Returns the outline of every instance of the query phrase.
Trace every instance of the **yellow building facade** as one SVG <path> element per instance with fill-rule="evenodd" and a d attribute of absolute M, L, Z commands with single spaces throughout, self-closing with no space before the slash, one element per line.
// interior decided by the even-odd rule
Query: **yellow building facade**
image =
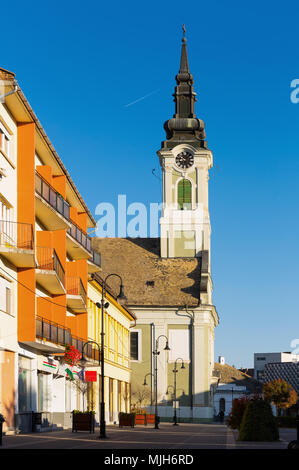
<path fill-rule="evenodd" d="M 134 315 L 128 310 L 117 302 L 116 298 L 106 288 L 104 297 L 106 306 L 104 313 L 104 323 L 105 343 L 104 347 L 105 363 L 105 395 L 104 399 L 105 403 L 105 417 L 106 423 L 118 423 L 119 412 L 130 412 L 131 382 L 129 330 L 135 319 Z M 101 317 L 101 308 L 98 308 L 96 304 L 101 303 L 103 283 L 102 279 L 97 274 L 88 281 L 88 337 L 89 341 L 95 341 L 101 347 L 101 332 L 102 328 Z M 88 407 L 96 412 L 96 419 L 98 422 L 99 416 L 99 412 L 101 375 L 101 368 L 92 366 L 87 364 L 86 371 L 97 371 L 97 382 L 91 382 L 88 392 Z"/>

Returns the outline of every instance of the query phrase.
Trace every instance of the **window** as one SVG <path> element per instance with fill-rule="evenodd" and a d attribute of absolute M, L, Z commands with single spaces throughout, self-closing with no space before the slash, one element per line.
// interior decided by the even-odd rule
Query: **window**
<path fill-rule="evenodd" d="M 37 374 L 38 380 L 38 410 L 39 412 L 43 412 L 48 411 L 49 392 L 48 385 L 48 376 L 49 374 L 38 371 L 38 376 Z"/>
<path fill-rule="evenodd" d="M 22 356 L 19 356 L 19 367 L 18 390 L 18 398 L 19 412 L 24 412 L 31 411 L 31 360 Z"/>
<path fill-rule="evenodd" d="M 6 313 L 11 314 L 11 289 L 8 287 L 6 287 Z"/>
<path fill-rule="evenodd" d="M 9 136 L 4 129 L 2 125 L 0 128 L 0 148 L 9 158 L 10 156 L 10 138 Z"/>
<path fill-rule="evenodd" d="M 137 360 L 135 361 L 141 360 L 140 358 L 141 354 L 140 347 L 140 332 L 138 331 L 132 331 L 134 332 L 130 332 L 130 356 L 131 360 Z"/>
<path fill-rule="evenodd" d="M 186 179 L 183 179 L 179 181 L 178 186 L 177 193 L 178 191 L 177 197 L 178 195 L 178 206 L 180 210 L 190 210 L 192 207 L 192 185 L 190 181 Z"/>
<path fill-rule="evenodd" d="M 11 315 L 12 313 L 12 292 L 11 287 L 12 289 L 12 283 L 4 277 L 0 276 L 0 310 L 7 313 Z"/>
<path fill-rule="evenodd" d="M 266 359 L 266 357 L 257 357 L 257 360 L 260 361 L 265 361 Z"/>
<path fill-rule="evenodd" d="M 169 337 L 169 345 L 170 349 L 169 354 L 169 360 L 174 362 L 177 358 L 181 358 L 185 361 L 190 361 L 190 336 L 189 329 L 170 329 L 168 337 Z"/>

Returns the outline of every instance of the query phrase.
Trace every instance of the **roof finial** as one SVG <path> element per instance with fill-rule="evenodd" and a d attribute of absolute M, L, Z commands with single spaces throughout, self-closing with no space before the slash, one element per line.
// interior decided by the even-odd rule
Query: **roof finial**
<path fill-rule="evenodd" d="M 183 32 L 183 36 L 182 41 L 183 43 L 186 42 L 186 38 L 185 35 L 186 31 L 185 24 L 183 24 L 182 27 Z"/>

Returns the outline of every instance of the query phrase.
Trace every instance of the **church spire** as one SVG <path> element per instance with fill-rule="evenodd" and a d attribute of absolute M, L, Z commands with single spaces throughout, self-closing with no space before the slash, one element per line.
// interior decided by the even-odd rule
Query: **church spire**
<path fill-rule="evenodd" d="M 183 33 L 181 50 L 180 67 L 179 71 L 175 78 L 177 85 L 175 88 L 174 98 L 175 106 L 175 113 L 172 119 L 170 119 L 164 123 L 164 128 L 166 132 L 167 140 L 163 143 L 164 147 L 171 146 L 177 142 L 188 141 L 192 142 L 193 144 L 203 148 L 207 148 L 207 144 L 205 138 L 204 122 L 196 117 L 195 110 L 196 94 L 193 88 L 193 77 L 189 70 L 189 66 L 187 50 L 187 42 L 185 25 L 183 25 Z"/>
<path fill-rule="evenodd" d="M 189 67 L 187 51 L 187 42 L 185 34 L 186 32 L 185 25 L 183 25 L 183 33 L 181 53 L 180 69 L 179 72 L 176 76 L 177 87 L 176 87 L 174 96 L 176 105 L 176 113 L 174 117 L 181 118 L 195 118 L 196 116 L 194 112 L 194 106 L 196 99 L 195 97 L 196 95 L 193 89 L 193 77 L 190 72 Z"/>
<path fill-rule="evenodd" d="M 184 23 L 182 27 L 183 31 L 182 45 L 181 56 L 180 69 L 179 73 L 189 73 L 189 68 L 187 52 L 187 48 L 186 43 L 187 41 L 185 35 L 186 31 Z"/>

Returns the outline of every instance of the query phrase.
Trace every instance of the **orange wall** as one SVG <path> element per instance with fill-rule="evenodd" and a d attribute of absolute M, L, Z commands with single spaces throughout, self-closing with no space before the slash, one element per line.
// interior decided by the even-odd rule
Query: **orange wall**
<path fill-rule="evenodd" d="M 84 339 L 87 339 L 88 328 L 87 324 L 88 318 L 87 313 L 76 315 L 76 318 L 72 317 L 67 317 L 67 324 L 69 328 L 71 328 L 73 334 Z M 88 277 L 87 268 L 87 260 L 77 260 L 72 262 L 67 262 L 66 267 L 66 271 L 68 276 L 77 277 L 81 277 L 82 282 L 87 294 L 87 275 Z"/>
<path fill-rule="evenodd" d="M 33 228 L 33 232 L 35 232 L 35 173 L 34 169 L 35 165 L 35 123 L 27 123 L 25 124 L 18 124 L 18 130 L 17 135 L 18 139 L 17 154 L 17 175 L 18 185 L 17 192 L 18 216 L 17 218 L 18 222 L 23 222 L 32 224 Z M 18 268 L 18 341 L 34 341 L 35 337 L 35 268 Z"/>

